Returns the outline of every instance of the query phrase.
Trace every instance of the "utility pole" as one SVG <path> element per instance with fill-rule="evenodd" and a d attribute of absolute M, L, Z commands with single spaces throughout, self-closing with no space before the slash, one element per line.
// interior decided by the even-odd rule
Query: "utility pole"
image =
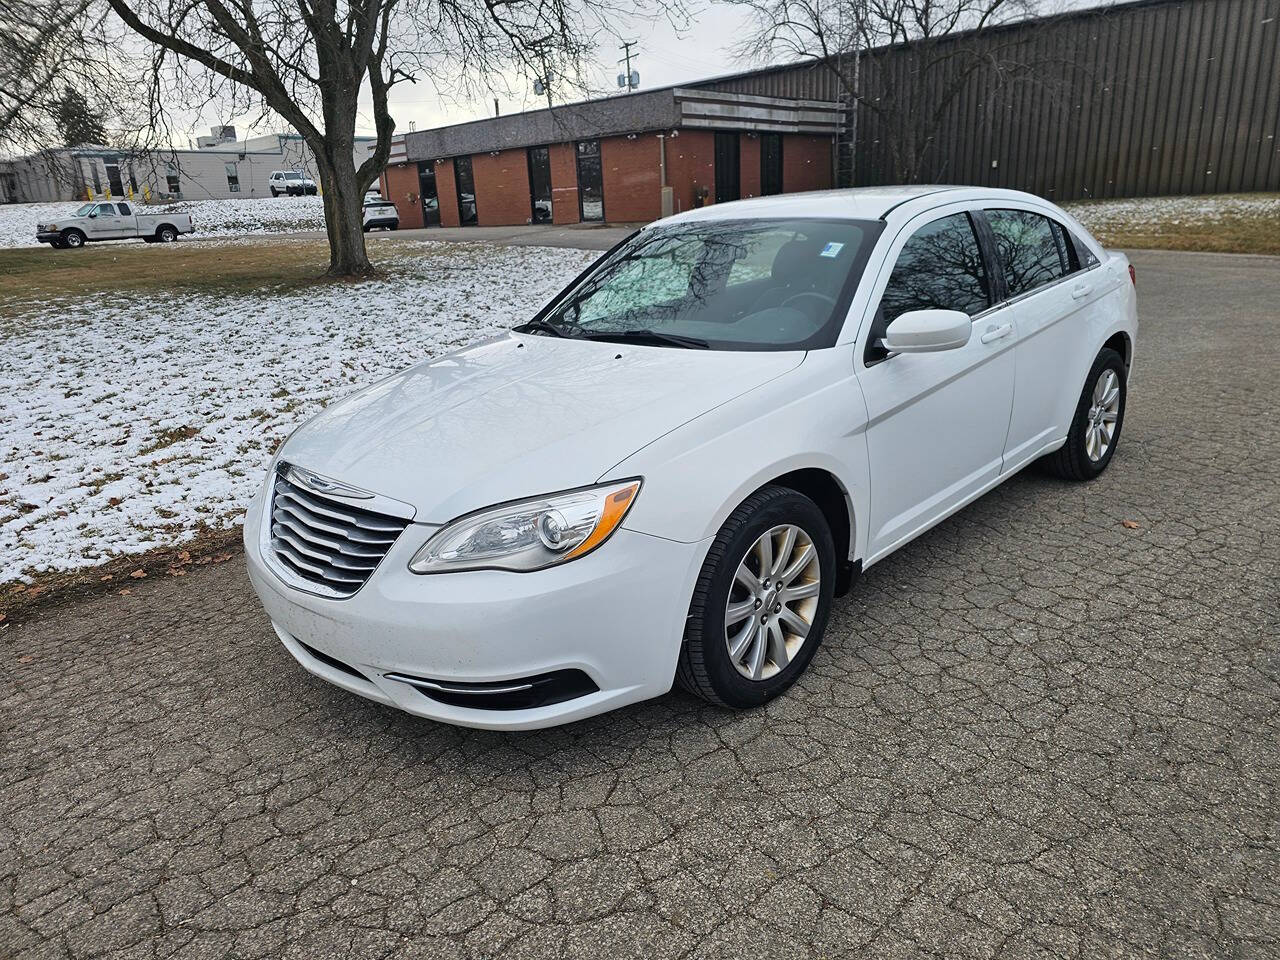
<path fill-rule="evenodd" d="M 625 63 L 625 72 L 621 78 L 620 87 L 624 87 L 628 93 L 633 92 L 637 85 L 631 67 L 632 56 L 631 48 L 638 45 L 638 41 L 627 41 L 622 44 L 620 48 L 624 53 L 624 58 L 617 61 L 621 64 Z"/>

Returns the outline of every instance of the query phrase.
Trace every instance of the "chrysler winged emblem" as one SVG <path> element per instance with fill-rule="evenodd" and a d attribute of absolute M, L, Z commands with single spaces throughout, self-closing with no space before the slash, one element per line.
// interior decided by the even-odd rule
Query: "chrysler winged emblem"
<path fill-rule="evenodd" d="M 372 493 L 360 489 L 319 475 L 295 466 L 290 466 L 287 476 L 291 480 L 313 491 L 330 496 L 355 499 L 369 499 L 373 497 Z"/>

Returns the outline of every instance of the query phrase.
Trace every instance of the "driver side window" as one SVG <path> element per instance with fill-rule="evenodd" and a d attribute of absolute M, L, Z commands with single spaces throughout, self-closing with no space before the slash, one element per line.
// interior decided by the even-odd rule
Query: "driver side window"
<path fill-rule="evenodd" d="M 875 315 L 864 354 L 865 363 L 871 364 L 885 358 L 888 353 L 879 345 L 890 323 L 900 315 L 913 310 L 938 309 L 957 310 L 972 316 L 991 306 L 990 285 L 974 228 L 968 213 L 957 213 L 932 221 L 919 228 L 901 249 Z"/>

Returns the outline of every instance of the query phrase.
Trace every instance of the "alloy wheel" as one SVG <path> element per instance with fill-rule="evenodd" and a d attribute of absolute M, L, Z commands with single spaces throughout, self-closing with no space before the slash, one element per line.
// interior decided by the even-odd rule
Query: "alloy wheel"
<path fill-rule="evenodd" d="M 731 662 L 740 675 L 755 681 L 767 680 L 785 669 L 798 653 L 808 637 L 818 605 L 821 571 L 817 550 L 810 536 L 797 525 L 783 524 L 764 532 L 748 550 L 736 569 L 725 610 L 725 640 Z"/>
<path fill-rule="evenodd" d="M 1092 462 L 1099 462 L 1105 457 L 1114 439 L 1121 401 L 1121 390 L 1118 376 L 1113 369 L 1104 369 L 1095 384 L 1091 405 L 1088 412 L 1085 433 L 1085 443 L 1086 453 Z"/>

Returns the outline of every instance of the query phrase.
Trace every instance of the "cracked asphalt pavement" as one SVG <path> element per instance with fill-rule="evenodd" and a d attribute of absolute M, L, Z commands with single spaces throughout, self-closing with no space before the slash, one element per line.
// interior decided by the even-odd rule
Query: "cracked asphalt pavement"
<path fill-rule="evenodd" d="M 1079 486 L 1025 472 L 874 568 L 836 608 L 825 643 L 800 684 L 765 710 L 730 714 L 677 694 L 558 730 L 513 735 L 461 730 L 398 714 L 309 677 L 280 647 L 250 592 L 240 559 L 175 580 L 131 582 L 131 592 L 37 611 L 0 632 L 0 956 L 7 957 L 1001 957 L 1272 957 L 1280 955 L 1280 503 L 1280 258 L 1137 253 L 1142 336 L 1123 440 L 1106 476 Z"/>

